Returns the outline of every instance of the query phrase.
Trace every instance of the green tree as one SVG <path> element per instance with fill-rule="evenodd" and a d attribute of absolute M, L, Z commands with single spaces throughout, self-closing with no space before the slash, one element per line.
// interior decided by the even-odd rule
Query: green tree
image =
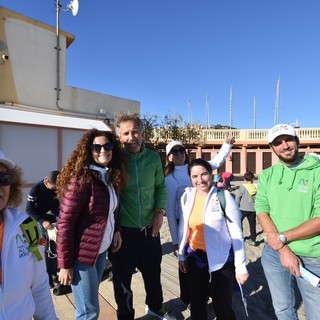
<path fill-rule="evenodd" d="M 196 148 L 200 144 L 205 143 L 204 135 L 202 133 L 202 129 L 200 125 L 195 123 L 194 124 L 190 124 L 183 120 L 183 117 L 179 114 L 172 115 L 171 113 L 167 114 L 162 118 L 156 115 L 150 115 L 149 113 L 145 113 L 142 117 L 142 119 L 144 126 L 144 139 L 147 144 L 154 149 L 160 151 L 160 150 L 164 151 L 166 146 L 170 141 L 174 140 L 178 140 L 182 142 L 188 149 Z"/>

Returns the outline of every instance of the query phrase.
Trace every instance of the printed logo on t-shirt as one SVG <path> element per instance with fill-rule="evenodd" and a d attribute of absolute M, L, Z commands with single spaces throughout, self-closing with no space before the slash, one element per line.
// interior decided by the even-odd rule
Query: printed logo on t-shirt
<path fill-rule="evenodd" d="M 28 246 L 29 246 L 27 242 L 21 235 L 17 234 L 16 237 L 16 244 L 18 251 L 18 257 L 21 258 L 22 258 L 29 255 L 29 253 Z"/>
<path fill-rule="evenodd" d="M 297 188 L 297 190 L 298 192 L 307 193 L 309 189 L 309 180 L 306 180 L 302 178 L 299 182 Z"/>
<path fill-rule="evenodd" d="M 220 206 L 219 200 L 218 198 L 214 199 L 216 198 L 212 198 L 211 201 L 211 212 L 217 212 L 221 211 Z"/>

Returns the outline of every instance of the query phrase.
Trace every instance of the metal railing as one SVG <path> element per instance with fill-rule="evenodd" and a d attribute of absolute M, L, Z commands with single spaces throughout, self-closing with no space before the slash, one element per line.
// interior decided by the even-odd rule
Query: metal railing
<path fill-rule="evenodd" d="M 236 141 L 243 142 L 252 143 L 256 142 L 257 143 L 267 144 L 267 137 L 268 129 L 200 129 L 202 133 L 202 140 L 209 144 L 221 143 L 225 139 L 225 135 L 228 134 L 235 137 Z M 297 128 L 295 129 L 300 140 L 300 142 L 313 143 L 320 143 L 320 128 Z M 155 133 L 155 138 L 159 138 L 159 134 Z M 170 142 L 169 136 L 166 141 Z"/>

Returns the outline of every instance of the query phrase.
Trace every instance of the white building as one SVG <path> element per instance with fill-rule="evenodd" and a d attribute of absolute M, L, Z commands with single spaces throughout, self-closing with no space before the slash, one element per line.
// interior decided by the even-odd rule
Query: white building
<path fill-rule="evenodd" d="M 68 86 L 66 82 L 66 50 L 74 42 L 75 38 L 72 34 L 59 30 L 58 35 L 56 28 L 0 6 L 0 149 L 24 170 L 26 183 L 24 192 L 27 193 L 32 185 L 44 177 L 49 171 L 61 168 L 85 130 L 91 128 L 99 128 L 103 130 L 111 130 L 109 124 L 114 119 L 114 115 L 127 110 L 140 112 L 140 102 L 108 95 Z"/>

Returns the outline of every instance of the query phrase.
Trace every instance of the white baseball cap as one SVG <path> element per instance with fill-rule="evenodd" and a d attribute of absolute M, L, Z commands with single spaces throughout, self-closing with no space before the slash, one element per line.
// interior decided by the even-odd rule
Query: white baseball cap
<path fill-rule="evenodd" d="M 9 169 L 13 169 L 15 166 L 15 164 L 9 159 L 5 157 L 4 153 L 0 150 L 0 164 L 6 165 L 5 166 Z"/>
<path fill-rule="evenodd" d="M 268 132 L 268 143 L 272 143 L 276 137 L 283 135 L 288 135 L 293 137 L 297 137 L 297 135 L 294 129 L 291 125 L 285 124 L 277 124 L 277 125 L 271 128 Z"/>
<path fill-rule="evenodd" d="M 170 155 L 169 154 L 173 147 L 177 146 L 181 146 L 181 147 L 185 148 L 183 144 L 179 141 L 173 141 L 169 143 L 166 147 L 166 155 Z"/>

